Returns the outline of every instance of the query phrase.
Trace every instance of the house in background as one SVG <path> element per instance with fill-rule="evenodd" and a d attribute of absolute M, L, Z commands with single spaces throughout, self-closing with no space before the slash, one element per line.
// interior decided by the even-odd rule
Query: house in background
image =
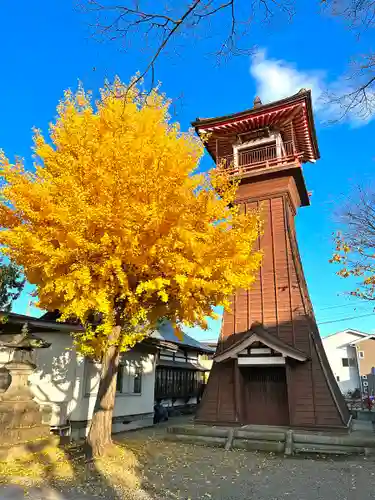
<path fill-rule="evenodd" d="M 362 394 L 364 396 L 368 395 L 373 396 L 375 395 L 375 335 L 370 335 L 356 342 L 357 358 Z"/>
<path fill-rule="evenodd" d="M 218 340 L 219 339 L 209 339 L 211 340 L 206 340 L 201 342 L 202 345 L 212 350 L 211 351 L 211 352 L 201 355 L 199 359 L 201 364 L 208 370 L 206 373 L 205 378 L 207 382 L 207 380 L 209 375 L 209 371 L 211 370 L 213 362 L 213 359 L 217 348 Z"/>
<path fill-rule="evenodd" d="M 26 323 L 30 332 L 51 344 L 49 348 L 35 350 L 34 355 L 37 368 L 28 380 L 36 400 L 41 406 L 45 405 L 51 408 L 51 429 L 56 432 L 69 434 L 74 438 L 82 438 L 87 434 L 95 404 L 100 375 L 100 365 L 78 354 L 74 348 L 71 333 L 83 331 L 82 326 L 57 322 L 49 312 L 40 318 L 8 313 L 6 322 L 0 325 L 0 332 L 18 333 Z M 117 388 L 113 418 L 113 433 L 120 432 L 146 426 L 153 425 L 154 413 L 155 391 L 160 389 L 160 384 L 155 384 L 156 364 L 166 362 L 167 353 L 175 363 L 180 363 L 179 370 L 173 369 L 174 376 L 168 378 L 168 387 L 175 391 L 167 396 L 173 399 L 173 404 L 192 404 L 197 396 L 196 390 L 201 370 L 196 360 L 200 350 L 200 344 L 189 337 L 180 341 L 174 336 L 173 328 L 155 332 L 128 352 L 122 355 L 117 382 Z M 4 366 L 11 358 L 11 352 L 7 349 L 0 349 L 0 368 Z M 5 390 L 9 384 L 7 371 L 3 368 L 0 374 L 0 392 Z M 186 385 L 192 379 L 192 386 Z M 185 357 L 180 360 L 182 352 Z"/>
<path fill-rule="evenodd" d="M 375 390 L 374 378 L 375 366 L 375 335 L 371 335 L 352 329 L 347 329 L 327 336 L 321 339 L 322 340 L 328 359 L 341 391 L 344 395 L 359 390 L 363 394 L 374 394 Z"/>

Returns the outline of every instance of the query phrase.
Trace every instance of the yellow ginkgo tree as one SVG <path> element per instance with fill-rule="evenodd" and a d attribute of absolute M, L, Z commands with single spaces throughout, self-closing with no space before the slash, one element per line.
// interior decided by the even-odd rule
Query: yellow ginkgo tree
<path fill-rule="evenodd" d="M 183 324 L 206 327 L 206 317 L 214 317 L 213 306 L 229 307 L 228 299 L 237 288 L 249 288 L 261 261 L 261 255 L 253 246 L 259 235 L 260 219 L 257 213 L 240 213 L 234 202 L 236 187 L 219 168 L 205 175 L 195 173 L 204 149 L 192 132 L 182 133 L 177 123 L 172 123 L 168 114 L 169 101 L 155 89 L 145 100 L 134 85 L 126 87 L 118 80 L 100 91 L 100 99 L 93 104 L 91 96 L 80 87 L 76 93 L 67 91 L 58 107 L 56 121 L 51 124 L 48 141 L 37 129 L 34 136 L 35 162 L 33 171 L 26 170 L 21 160 L 11 163 L 2 152 L 0 159 L 1 191 L 0 218 L 0 243 L 5 254 L 22 269 L 28 281 L 36 286 L 40 309 L 60 310 L 62 321 L 74 317 L 85 326 L 85 333 L 75 337 L 76 348 L 82 353 L 101 362 L 101 375 L 97 399 L 88 439 L 94 454 L 101 454 L 111 442 L 112 411 L 114 404 L 117 372 L 121 354 L 146 337 L 163 317 L 179 329 Z"/>

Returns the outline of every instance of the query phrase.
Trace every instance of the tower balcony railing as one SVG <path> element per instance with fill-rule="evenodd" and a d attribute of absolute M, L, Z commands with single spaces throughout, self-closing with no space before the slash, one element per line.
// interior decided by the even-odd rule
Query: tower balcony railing
<path fill-rule="evenodd" d="M 284 142 L 284 151 L 278 154 L 277 145 L 272 145 L 237 152 L 236 158 L 233 154 L 225 156 L 219 157 L 217 163 L 227 169 L 229 174 L 235 176 L 245 175 L 248 173 L 258 170 L 275 167 L 281 165 L 295 165 L 300 163 L 300 160 L 303 155 L 303 152 L 297 152 L 295 147 L 293 141 Z"/>

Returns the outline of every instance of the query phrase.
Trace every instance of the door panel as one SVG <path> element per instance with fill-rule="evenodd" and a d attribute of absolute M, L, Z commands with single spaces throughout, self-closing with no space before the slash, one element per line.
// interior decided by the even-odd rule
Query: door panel
<path fill-rule="evenodd" d="M 286 375 L 285 367 L 247 367 L 241 369 L 244 385 L 244 396 L 243 415 L 241 419 L 244 424 L 272 425 L 279 426 L 289 425 L 289 414 L 287 390 Z"/>

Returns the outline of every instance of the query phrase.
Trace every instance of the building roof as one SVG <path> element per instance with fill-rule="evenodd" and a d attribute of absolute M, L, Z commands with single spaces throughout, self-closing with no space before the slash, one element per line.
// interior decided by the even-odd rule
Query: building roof
<path fill-rule="evenodd" d="M 22 327 L 26 322 L 30 330 L 42 332 L 45 331 L 64 332 L 68 333 L 73 332 L 83 332 L 84 328 L 78 323 L 57 322 L 60 315 L 57 311 L 55 312 L 47 312 L 39 318 L 13 313 L 0 312 L 0 318 L 5 316 L 12 325 L 16 324 Z M 185 333 L 180 341 L 177 337 L 172 326 L 169 322 L 164 322 L 145 340 L 147 343 L 162 344 L 162 347 L 167 347 L 172 345 L 183 347 L 188 347 L 194 350 L 204 353 L 211 353 L 215 350 L 202 344 Z"/>
<path fill-rule="evenodd" d="M 314 161 L 320 158 L 316 135 L 315 127 L 312 108 L 311 90 L 301 89 L 298 93 L 286 98 L 239 112 L 214 118 L 197 119 L 192 124 L 199 136 L 202 132 L 206 132 L 210 134 L 205 145 L 211 156 L 216 160 L 216 139 L 221 139 L 252 130 L 270 126 L 280 126 L 292 121 L 297 143 L 301 152 L 303 152 L 302 161 Z"/>
<path fill-rule="evenodd" d="M 351 343 L 352 345 L 356 344 L 360 344 L 358 343 L 369 340 L 375 340 L 375 335 L 371 334 L 373 335 L 367 335 L 364 337 L 359 338 Z"/>
<path fill-rule="evenodd" d="M 370 334 L 357 330 L 350 328 L 342 330 L 332 333 L 323 337 L 322 336 L 322 340 L 329 338 L 342 333 L 349 333 L 358 336 L 362 338 L 366 338 L 370 336 Z"/>
<path fill-rule="evenodd" d="M 61 322 L 57 322 L 56 320 L 49 319 L 49 317 L 45 318 L 44 315 L 39 318 L 34 317 L 10 312 L 0 312 L 0 319 L 7 320 L 2 324 L 6 325 L 7 323 L 12 324 L 20 325 L 21 328 L 26 322 L 30 330 L 46 331 L 67 332 L 78 332 L 84 330 L 82 326 L 78 324 L 73 324 Z"/>
<path fill-rule="evenodd" d="M 207 340 L 201 341 L 201 344 L 205 346 L 214 350 L 215 350 L 218 344 L 219 340 L 217 339 L 215 340 Z"/>
<path fill-rule="evenodd" d="M 361 342 L 368 340 L 375 340 L 375 335 L 366 333 L 353 329 L 348 329 L 342 330 L 323 337 L 322 338 L 323 345 L 327 347 L 336 349 L 359 344 Z M 351 336 L 345 340 L 341 341 L 339 336 L 342 334 L 347 334 Z M 338 340 L 338 343 L 335 341 Z"/>
<path fill-rule="evenodd" d="M 212 353 L 216 350 L 196 340 L 184 332 L 181 340 L 177 337 L 175 332 L 171 323 L 167 321 L 161 323 L 156 331 L 154 331 L 151 337 L 157 339 L 162 339 L 166 341 L 170 342 L 181 347 L 188 347 L 194 350 L 204 353 Z"/>
<path fill-rule="evenodd" d="M 243 335 L 239 341 L 229 346 L 222 351 L 216 354 L 215 359 L 216 362 L 221 362 L 237 356 L 240 352 L 248 347 L 253 343 L 259 341 L 270 348 L 283 354 L 284 356 L 289 357 L 301 362 L 305 362 L 308 358 L 307 354 L 299 350 L 288 344 L 278 337 L 272 334 L 262 325 L 258 323 L 254 323 L 248 331 Z"/>

